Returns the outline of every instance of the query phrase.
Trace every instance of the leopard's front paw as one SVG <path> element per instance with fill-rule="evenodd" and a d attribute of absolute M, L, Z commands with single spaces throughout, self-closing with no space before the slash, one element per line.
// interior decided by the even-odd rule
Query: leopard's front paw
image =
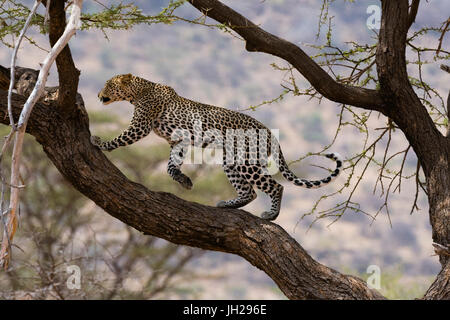
<path fill-rule="evenodd" d="M 184 173 L 179 173 L 178 175 L 174 176 L 174 180 L 178 182 L 181 186 L 189 190 L 192 189 L 193 185 L 193 184 L 190 178 L 183 174 Z"/>
<path fill-rule="evenodd" d="M 91 135 L 90 140 L 93 145 L 98 147 L 101 148 L 101 143 L 102 145 L 101 138 L 97 136 L 92 136 Z"/>
<path fill-rule="evenodd" d="M 193 184 L 190 178 L 184 175 L 180 177 L 178 181 L 183 187 L 189 190 L 192 189 L 193 185 Z"/>

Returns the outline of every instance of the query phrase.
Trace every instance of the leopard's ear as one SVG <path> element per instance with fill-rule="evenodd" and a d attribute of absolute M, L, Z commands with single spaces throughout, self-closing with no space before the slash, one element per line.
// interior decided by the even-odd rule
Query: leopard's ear
<path fill-rule="evenodd" d="M 132 74 L 130 73 L 128 74 L 127 74 L 120 76 L 119 80 L 122 84 L 126 84 L 130 82 L 132 79 Z"/>

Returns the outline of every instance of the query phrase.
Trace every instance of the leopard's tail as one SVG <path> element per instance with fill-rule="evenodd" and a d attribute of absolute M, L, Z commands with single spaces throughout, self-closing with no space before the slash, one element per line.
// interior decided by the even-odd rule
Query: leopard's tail
<path fill-rule="evenodd" d="M 279 154 L 278 158 L 277 165 L 284 178 L 292 182 L 296 185 L 302 187 L 310 189 L 313 188 L 319 188 L 331 182 L 336 179 L 339 174 L 340 174 L 342 165 L 342 161 L 337 153 L 330 153 L 325 155 L 326 157 L 331 159 L 336 162 L 336 169 L 328 176 L 323 179 L 319 180 L 310 180 L 299 178 L 289 169 L 287 164 L 281 151 L 281 148 L 279 148 Z"/>

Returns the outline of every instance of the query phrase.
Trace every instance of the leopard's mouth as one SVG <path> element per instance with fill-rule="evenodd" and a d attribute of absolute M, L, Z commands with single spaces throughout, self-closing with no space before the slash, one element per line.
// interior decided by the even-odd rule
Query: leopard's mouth
<path fill-rule="evenodd" d="M 101 96 L 99 98 L 101 102 L 105 105 L 111 103 L 111 99 L 107 97 Z"/>

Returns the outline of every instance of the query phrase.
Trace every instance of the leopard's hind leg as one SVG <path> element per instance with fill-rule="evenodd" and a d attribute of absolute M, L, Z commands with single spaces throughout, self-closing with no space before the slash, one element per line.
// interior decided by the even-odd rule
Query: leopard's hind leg
<path fill-rule="evenodd" d="M 237 170 L 244 179 L 253 186 L 255 186 L 260 190 L 270 196 L 272 202 L 270 211 L 263 212 L 261 216 L 263 219 L 270 220 L 274 220 L 278 217 L 280 210 L 283 191 L 283 186 L 278 183 L 269 175 L 264 173 L 262 168 L 257 165 L 244 165 L 240 166 L 237 166 Z"/>
<path fill-rule="evenodd" d="M 235 189 L 238 195 L 238 197 L 234 199 L 225 201 L 223 200 L 217 203 L 217 207 L 238 208 L 243 207 L 252 201 L 256 198 L 256 194 L 251 184 L 244 179 L 236 169 L 235 166 L 230 166 L 224 165 L 223 168 L 226 175 L 232 185 Z"/>

